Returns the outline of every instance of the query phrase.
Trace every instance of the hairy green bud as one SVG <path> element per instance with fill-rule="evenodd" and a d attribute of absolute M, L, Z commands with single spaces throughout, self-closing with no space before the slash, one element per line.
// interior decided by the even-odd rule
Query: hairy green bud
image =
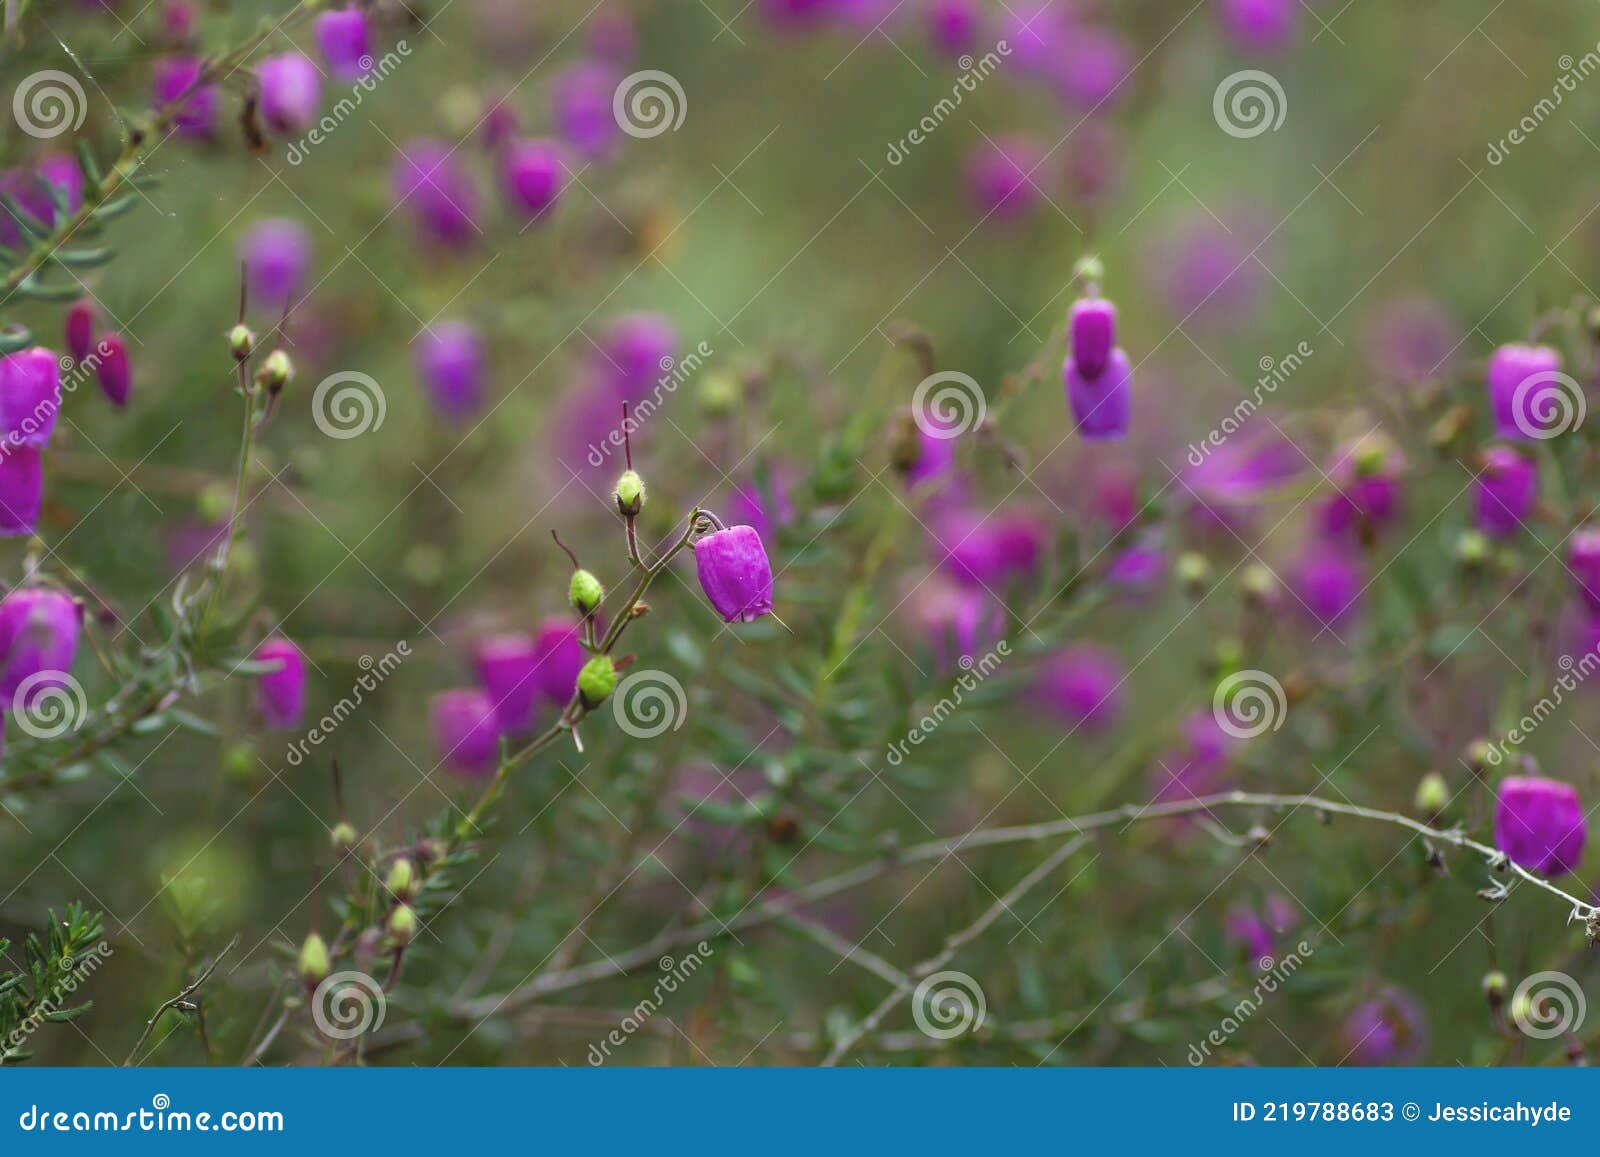
<path fill-rule="evenodd" d="M 297 970 L 300 977 L 307 985 L 315 986 L 328 976 L 331 966 L 330 957 L 326 943 L 314 930 L 306 939 L 301 949 L 297 963 Z"/>
<path fill-rule="evenodd" d="M 347 821 L 340 820 L 330 831 L 330 844 L 335 852 L 341 853 L 355 846 L 359 839 L 356 829 Z"/>
<path fill-rule="evenodd" d="M 569 588 L 569 599 L 573 607 L 585 616 L 591 615 L 603 600 L 604 588 L 596 576 L 587 570 L 579 569 L 573 572 Z"/>
<path fill-rule="evenodd" d="M 1428 816 L 1436 816 L 1442 813 L 1450 802 L 1451 794 L 1444 777 L 1438 771 L 1430 771 L 1421 778 L 1417 786 L 1414 799 L 1414 806 L 1419 813 Z"/>
<path fill-rule="evenodd" d="M 387 890 L 401 901 L 409 900 L 413 892 L 417 876 L 409 858 L 399 857 L 391 866 L 386 883 Z"/>
<path fill-rule="evenodd" d="M 640 512 L 646 500 L 646 490 L 641 475 L 630 469 L 621 476 L 616 485 L 614 495 L 619 511 L 625 516 L 632 517 Z"/>
<path fill-rule="evenodd" d="M 580 671 L 577 681 L 577 687 L 584 705 L 592 709 L 611 695 L 615 688 L 617 680 L 615 665 L 610 656 L 602 654 L 591 658 Z"/>
<path fill-rule="evenodd" d="M 1509 982 L 1506 974 L 1498 970 L 1494 970 L 1485 974 L 1482 981 L 1482 990 L 1485 998 L 1491 1008 L 1498 1008 L 1503 1004 L 1509 988 Z"/>
<path fill-rule="evenodd" d="M 293 364 L 286 352 L 281 349 L 275 349 L 267 357 L 256 374 L 256 381 L 271 393 L 276 394 L 291 380 L 294 374 Z"/>
<path fill-rule="evenodd" d="M 241 323 L 233 327 L 228 335 L 228 344 L 233 357 L 238 361 L 245 361 L 254 353 L 256 338 L 256 334 L 247 327 Z"/>
<path fill-rule="evenodd" d="M 391 913 L 388 923 L 388 931 L 395 944 L 400 947 L 406 946 L 414 939 L 417 928 L 416 914 L 408 904 L 400 904 Z"/>

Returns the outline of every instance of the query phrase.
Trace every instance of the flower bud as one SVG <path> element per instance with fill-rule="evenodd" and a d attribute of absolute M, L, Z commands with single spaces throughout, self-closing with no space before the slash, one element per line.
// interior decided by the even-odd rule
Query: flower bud
<path fill-rule="evenodd" d="M 1487 740 L 1479 739 L 1471 742 L 1463 752 L 1462 759 L 1474 775 L 1482 777 L 1489 767 L 1499 762 L 1494 757 L 1494 750 Z"/>
<path fill-rule="evenodd" d="M 619 511 L 625 516 L 632 517 L 639 514 L 646 500 L 646 491 L 641 476 L 630 468 L 620 477 L 614 491 L 614 495 Z"/>
<path fill-rule="evenodd" d="M 609 655 L 601 654 L 593 657 L 585 664 L 578 676 L 577 685 L 582 702 L 588 708 L 593 709 L 611 695 L 617 682 L 615 664 Z"/>
<path fill-rule="evenodd" d="M 405 947 L 414 939 L 417 927 L 416 914 L 408 904 L 401 904 L 396 907 L 391 914 L 387 925 L 388 931 L 396 946 Z"/>
<path fill-rule="evenodd" d="M 1485 974 L 1482 980 L 1482 992 L 1491 1009 L 1498 1009 L 1504 1002 L 1509 986 L 1509 982 L 1506 974 L 1498 970 L 1494 970 Z"/>
<path fill-rule="evenodd" d="M 86 299 L 75 302 L 67 311 L 64 324 L 65 342 L 69 353 L 75 362 L 82 362 L 93 353 L 93 336 L 97 318 L 93 303 Z"/>
<path fill-rule="evenodd" d="M 1071 354 L 1078 373 L 1087 379 L 1098 378 L 1107 366 L 1116 337 L 1116 309 L 1110 302 L 1096 297 L 1084 297 L 1075 302 L 1071 308 L 1069 318 Z"/>
<path fill-rule="evenodd" d="M 1203 594 L 1211 577 L 1212 569 L 1208 559 L 1198 552 L 1186 551 L 1179 556 L 1175 565 L 1175 572 L 1181 587 L 1191 595 Z"/>
<path fill-rule="evenodd" d="M 715 417 L 727 416 L 736 410 L 741 400 L 742 392 L 741 383 L 734 375 L 726 373 L 711 373 L 701 379 L 697 393 L 700 406 L 709 415 Z"/>
<path fill-rule="evenodd" d="M 573 572 L 569 588 L 569 599 L 573 607 L 585 616 L 592 615 L 604 598 L 604 589 L 597 577 L 591 572 L 581 568 Z"/>
<path fill-rule="evenodd" d="M 110 334 L 101 338 L 97 348 L 101 355 L 97 370 L 97 379 L 102 391 L 111 403 L 119 408 L 126 405 L 131 388 L 131 371 L 125 341 L 119 334 Z"/>
<path fill-rule="evenodd" d="M 253 354 L 257 335 L 245 325 L 241 323 L 234 326 L 230 331 L 228 337 L 228 344 L 233 357 L 237 362 L 246 360 Z"/>
<path fill-rule="evenodd" d="M 1488 539 L 1481 531 L 1469 530 L 1459 534 L 1453 547 L 1453 553 L 1457 563 L 1467 570 L 1477 570 L 1483 567 L 1489 559 L 1491 547 Z"/>
<path fill-rule="evenodd" d="M 739 525 L 716 531 L 698 540 L 694 545 L 697 574 L 704 593 L 725 622 L 749 622 L 772 611 L 773 581 L 769 561 L 759 534 L 749 525 Z"/>
<path fill-rule="evenodd" d="M 294 371 L 293 365 L 287 353 L 281 349 L 275 349 L 267 357 L 256 375 L 257 383 L 267 389 L 274 396 L 292 379 Z"/>
<path fill-rule="evenodd" d="M 359 835 L 353 826 L 347 821 L 341 820 L 330 830 L 330 845 L 336 853 L 342 853 L 354 847 L 359 839 Z"/>
<path fill-rule="evenodd" d="M 1414 805 L 1417 811 L 1425 816 L 1434 817 L 1440 815 L 1449 804 L 1451 796 L 1448 786 L 1442 775 L 1436 771 L 1430 771 L 1419 780 L 1414 797 Z"/>
<path fill-rule="evenodd" d="M 257 703 L 261 716 L 268 727 L 275 730 L 294 730 L 299 727 L 305 708 L 307 673 L 307 660 L 298 647 L 288 639 L 279 636 L 268 639 L 258 646 L 253 657 L 257 662 L 277 664 L 274 669 L 259 676 L 257 686 Z"/>
<path fill-rule="evenodd" d="M 327 944 L 314 930 L 307 937 L 300 951 L 297 963 L 297 971 L 303 982 L 309 987 L 314 987 L 327 977 L 331 967 Z"/>
<path fill-rule="evenodd" d="M 402 902 L 409 900 L 413 893 L 416 880 L 415 871 L 409 858 L 401 857 L 395 860 L 390 869 L 386 883 L 387 890 Z"/>
<path fill-rule="evenodd" d="M 1264 603 L 1270 601 L 1276 594 L 1279 588 L 1278 581 L 1270 568 L 1261 563 L 1253 563 L 1246 567 L 1241 574 L 1241 589 L 1246 600 L 1252 603 Z"/>
<path fill-rule="evenodd" d="M 366 18 L 360 8 L 353 5 L 340 9 L 331 9 L 318 16 L 313 26 L 314 37 L 326 64 L 337 79 L 347 83 L 355 81 L 370 71 L 372 63 L 370 40 Z"/>
<path fill-rule="evenodd" d="M 0 601 L 0 699 L 5 707 L 20 710 L 32 705 L 13 702 L 24 685 L 31 695 L 48 693 L 50 686 L 61 687 L 74 662 L 80 637 L 82 614 L 80 606 L 70 595 L 51 586 L 16 587 Z"/>
<path fill-rule="evenodd" d="M 255 70 L 260 86 L 260 109 L 262 117 L 273 130 L 286 133 L 301 133 L 315 121 L 321 101 L 321 73 L 309 58 L 299 52 L 288 52 L 261 60 Z"/>

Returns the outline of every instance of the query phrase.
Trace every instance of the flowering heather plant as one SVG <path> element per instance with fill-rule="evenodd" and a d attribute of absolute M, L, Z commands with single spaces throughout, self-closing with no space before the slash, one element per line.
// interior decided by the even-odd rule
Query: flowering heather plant
<path fill-rule="evenodd" d="M 1586 413 L 1600 382 L 1600 280 L 1579 89 L 1524 128 L 1548 63 L 1594 39 L 1581 15 L 1241 0 L 1210 0 L 1195 12 L 1060 0 L 773 0 L 743 14 L 698 6 L 169 0 L 151 5 L 4 3 L 8 131 L 0 134 L 0 1064 L 774 1064 L 1586 1064 L 1600 1028 L 1524 987 L 1535 976 L 1581 996 L 1600 931 L 1589 811 L 1600 801 L 1600 428 Z"/>

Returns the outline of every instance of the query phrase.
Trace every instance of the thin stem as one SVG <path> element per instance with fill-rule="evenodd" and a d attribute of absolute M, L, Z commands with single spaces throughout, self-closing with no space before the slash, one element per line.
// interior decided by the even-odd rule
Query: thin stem
<path fill-rule="evenodd" d="M 222 959 L 237 945 L 239 938 L 237 933 L 196 978 L 183 987 L 180 992 L 160 1005 L 148 1020 L 140 1036 L 121 1066 L 130 1066 L 162 1016 L 168 1011 L 187 1003 L 191 995 L 198 991 L 211 976 Z M 205 1040 L 208 1064 L 212 1057 L 209 1040 Z"/>

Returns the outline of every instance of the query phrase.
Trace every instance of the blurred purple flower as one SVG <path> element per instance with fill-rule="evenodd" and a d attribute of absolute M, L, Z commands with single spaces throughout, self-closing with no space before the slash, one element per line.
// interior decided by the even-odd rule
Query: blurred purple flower
<path fill-rule="evenodd" d="M 313 27 L 314 35 L 318 48 L 334 77 L 346 83 L 355 81 L 369 72 L 373 64 L 367 20 L 360 8 L 352 6 L 326 11 L 317 17 Z"/>
<path fill-rule="evenodd" d="M 96 346 L 100 359 L 96 369 L 97 379 L 103 393 L 112 404 L 120 408 L 126 406 L 131 390 L 131 370 L 125 342 L 120 334 L 113 333 L 102 336 Z"/>
<path fill-rule="evenodd" d="M 1402 476 L 1406 464 L 1397 446 L 1383 434 L 1374 431 L 1341 447 L 1325 471 L 1337 490 L 1321 507 L 1319 513 L 1324 533 L 1335 536 L 1381 530 L 1399 516 L 1402 496 Z"/>
<path fill-rule="evenodd" d="M 94 332 L 97 322 L 97 315 L 93 302 L 85 298 L 73 303 L 66 312 L 64 323 L 64 339 L 68 352 L 75 362 L 83 362 L 94 351 Z"/>
<path fill-rule="evenodd" d="M 1548 875 L 1560 875 L 1571 871 L 1580 863 L 1586 839 L 1586 815 L 1577 792 L 1571 785 L 1542 777 L 1508 777 L 1499 783 L 1494 820 L 1495 846 L 1524 868 Z"/>
<path fill-rule="evenodd" d="M 976 209 L 984 219 L 1013 224 L 1023 221 L 1037 210 L 1042 199 L 1041 188 L 1048 186 L 1048 173 L 1041 163 L 1044 154 L 1042 148 L 1029 138 L 1008 136 L 980 144 L 969 157 L 966 175 L 968 193 Z"/>
<path fill-rule="evenodd" d="M 1386 379 L 1410 384 L 1451 377 L 1462 338 L 1460 326 L 1441 305 L 1427 297 L 1407 297 L 1386 303 L 1369 325 L 1366 342 L 1372 367 Z"/>
<path fill-rule="evenodd" d="M 434 695 L 429 704 L 430 728 L 440 761 L 455 773 L 474 778 L 486 778 L 497 765 L 499 748 L 499 722 L 490 696 L 477 688 L 445 690 Z"/>
<path fill-rule="evenodd" d="M 1350 549 L 1330 540 L 1320 539 L 1309 543 L 1291 569 L 1287 581 L 1296 598 L 1299 609 L 1323 628 L 1337 629 L 1357 610 L 1366 583 L 1360 561 Z"/>
<path fill-rule="evenodd" d="M 1498 347 L 1487 362 L 1486 383 L 1496 436 L 1507 439 L 1531 439 L 1561 418 L 1561 410 L 1550 405 L 1565 395 L 1560 381 L 1561 355 L 1554 347 L 1513 343 Z M 1575 404 L 1577 399 L 1568 397 L 1567 402 Z"/>
<path fill-rule="evenodd" d="M 1124 350 L 1111 349 L 1104 371 L 1095 377 L 1086 376 L 1076 363 L 1076 353 L 1069 355 L 1063 366 L 1063 379 L 1066 396 L 1075 421 L 1078 436 L 1087 441 L 1120 439 L 1127 434 L 1132 406 L 1132 365 Z"/>
<path fill-rule="evenodd" d="M 275 636 L 262 642 L 252 657 L 259 663 L 277 663 L 276 669 L 259 675 L 257 681 L 257 706 L 265 725 L 273 730 L 293 730 L 301 725 L 306 700 L 307 664 L 305 657 L 296 645 L 282 636 Z"/>
<path fill-rule="evenodd" d="M 463 246 L 473 241 L 477 234 L 478 197 L 472 178 L 445 142 L 418 138 L 397 153 L 394 172 L 394 191 L 397 202 L 404 204 L 424 237 L 449 246 Z"/>
<path fill-rule="evenodd" d="M 291 218 L 270 218 L 256 222 L 245 234 L 240 243 L 239 256 L 246 269 L 249 291 L 257 304 L 276 314 L 292 305 L 304 288 L 309 274 L 312 257 L 310 235 L 301 223 Z"/>
<path fill-rule="evenodd" d="M 1341 1061 L 1367 1066 L 1415 1063 L 1426 1052 L 1427 1036 L 1421 1006 L 1408 994 L 1391 986 L 1384 986 L 1376 996 L 1361 1003 L 1346 1018 L 1341 1031 L 1341 1043 L 1346 1055 Z"/>
<path fill-rule="evenodd" d="M 1497 446 L 1484 451 L 1482 468 L 1476 483 L 1477 526 L 1485 533 L 1497 537 L 1508 537 L 1517 534 L 1537 503 L 1539 492 L 1539 469 L 1537 463 L 1525 458 L 1513 448 Z"/>
<path fill-rule="evenodd" d="M 1122 686 L 1128 674 L 1119 656 L 1107 647 L 1086 643 L 1071 645 L 1050 656 L 1041 664 L 1034 685 L 1035 698 L 1075 729 L 1102 730 L 1114 724 L 1122 715 L 1125 706 Z"/>
<path fill-rule="evenodd" d="M 538 668 L 543 658 L 533 637 L 523 634 L 495 635 L 480 641 L 473 652 L 474 665 L 480 683 L 494 705 L 500 731 L 510 735 L 524 735 L 533 729 L 538 682 Z"/>
<path fill-rule="evenodd" d="M 579 672 L 587 657 L 581 642 L 578 624 L 565 617 L 556 616 L 542 620 L 534 636 L 534 643 L 539 659 L 535 672 L 539 695 L 552 706 L 565 707 L 572 697 Z"/>
<path fill-rule="evenodd" d="M 1032 575 L 1038 566 L 1044 547 L 1044 527 L 1030 514 L 993 512 L 984 514 L 973 508 L 954 508 L 937 513 L 930 527 L 937 562 L 959 581 L 997 592 L 1012 580 Z"/>
<path fill-rule="evenodd" d="M 1273 52 L 1283 49 L 1293 40 L 1297 25 L 1299 0 L 1218 0 L 1218 10 L 1224 29 L 1237 46 L 1247 50 Z"/>
<path fill-rule="evenodd" d="M 50 685 L 59 685 L 61 681 L 35 678 L 48 672 L 58 672 L 64 677 L 75 661 L 82 620 L 82 609 L 71 596 L 52 586 L 15 587 L 0 602 L 0 699 L 13 710 L 21 706 L 14 701 L 19 689 L 33 679 L 32 686 L 41 690 Z"/>
<path fill-rule="evenodd" d="M 928 0 L 922 16 L 930 38 L 936 50 L 949 57 L 956 57 L 972 52 L 977 45 L 983 19 L 983 12 L 978 0 Z"/>
<path fill-rule="evenodd" d="M 260 112 L 268 127 L 283 133 L 298 133 L 310 126 L 316 119 L 321 100 L 321 73 L 310 58 L 299 52 L 289 52 L 263 59 L 256 65 L 255 72 L 260 85 Z"/>
<path fill-rule="evenodd" d="M 636 403 L 645 398 L 673 368 L 678 344 L 678 335 L 670 320 L 660 313 L 641 312 L 625 315 L 614 322 L 600 343 L 596 359 L 601 376 L 609 381 L 622 397 Z"/>
<path fill-rule="evenodd" d="M 1209 448 L 1198 463 L 1193 460 L 1198 452 L 1193 450 L 1181 475 L 1183 494 L 1192 501 L 1191 513 L 1203 524 L 1219 525 L 1237 530 L 1245 525 L 1269 493 L 1296 478 L 1307 465 L 1306 458 L 1287 437 L 1273 431 L 1257 435 L 1238 435 L 1218 446 Z"/>
<path fill-rule="evenodd" d="M 154 69 L 152 87 L 152 101 L 159 108 L 181 102 L 181 108 L 172 121 L 178 136 L 190 139 L 207 139 L 214 133 L 219 107 L 220 90 L 214 82 L 195 86 L 205 66 L 199 58 L 178 54 L 158 60 Z"/>
<path fill-rule="evenodd" d="M 471 323 L 447 320 L 433 326 L 418 336 L 416 344 L 416 368 L 436 411 L 452 421 L 465 421 L 477 413 L 483 405 L 486 374 L 485 355 L 481 333 Z"/>
<path fill-rule="evenodd" d="M 555 142 L 541 139 L 525 139 L 510 142 L 500 160 L 502 184 L 507 199 L 515 211 L 530 220 L 538 220 L 555 206 L 563 190 L 566 170 L 560 148 Z"/>
<path fill-rule="evenodd" d="M 16 447 L 0 455 L 0 537 L 14 537 L 30 535 L 35 532 L 42 504 L 42 476 L 39 451 L 26 447 Z"/>
<path fill-rule="evenodd" d="M 57 355 L 44 347 L 33 346 L 0 358 L 0 453 L 22 446 L 40 450 L 47 445 L 55 427 L 61 404 L 60 369 Z"/>
<path fill-rule="evenodd" d="M 596 61 L 580 61 L 563 69 L 551 82 L 550 99 L 557 132 L 579 155 L 590 160 L 603 160 L 612 152 L 618 142 L 620 130 L 613 109 L 613 96 L 620 78 L 610 65 Z"/>
<path fill-rule="evenodd" d="M 907 606 L 921 634 L 927 641 L 939 670 L 947 674 L 976 661 L 980 652 L 990 647 L 1003 636 L 1005 623 L 1003 609 L 983 591 L 935 574 L 918 584 L 908 597 Z"/>

